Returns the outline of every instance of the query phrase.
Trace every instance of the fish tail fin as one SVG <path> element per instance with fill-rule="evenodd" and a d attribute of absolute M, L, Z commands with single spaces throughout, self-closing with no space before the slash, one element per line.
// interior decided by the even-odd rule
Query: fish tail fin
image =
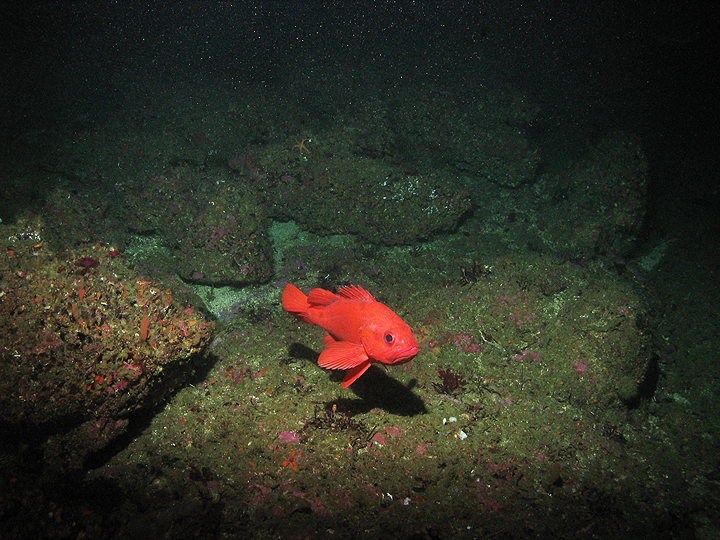
<path fill-rule="evenodd" d="M 305 322 L 311 322 L 308 318 L 308 310 L 310 305 L 305 294 L 292 284 L 287 284 L 283 291 L 282 298 L 283 308 L 288 312 Z"/>

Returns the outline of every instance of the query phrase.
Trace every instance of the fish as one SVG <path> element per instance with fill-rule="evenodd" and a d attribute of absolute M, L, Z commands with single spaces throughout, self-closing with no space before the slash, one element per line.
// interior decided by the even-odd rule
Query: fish
<path fill-rule="evenodd" d="M 348 387 L 367 371 L 372 363 L 399 365 L 409 362 L 418 354 L 419 348 L 410 326 L 387 306 L 379 302 L 367 291 L 359 286 L 353 285 L 340 288 L 336 294 L 321 288 L 312 289 L 307 296 L 293 284 L 287 284 L 283 290 L 282 301 L 285 310 L 300 320 L 321 327 L 327 331 L 324 337 L 325 348 L 318 359 L 318 366 L 333 370 L 347 370 L 342 385 L 343 389 Z"/>

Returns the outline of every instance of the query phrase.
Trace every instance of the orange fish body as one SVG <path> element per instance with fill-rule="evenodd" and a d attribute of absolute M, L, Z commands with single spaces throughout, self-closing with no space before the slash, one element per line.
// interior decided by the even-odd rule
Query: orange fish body
<path fill-rule="evenodd" d="M 295 286 L 287 284 L 283 292 L 283 308 L 303 321 L 321 327 L 328 332 L 325 336 L 325 348 L 319 357 L 318 366 L 329 369 L 343 369 L 347 370 L 342 386 L 347 387 L 360 377 L 374 362 L 399 365 L 410 361 L 418 352 L 418 345 L 409 325 L 387 306 L 375 300 L 371 294 L 359 286 L 342 287 L 337 294 L 318 288 L 311 290 L 307 296 Z"/>

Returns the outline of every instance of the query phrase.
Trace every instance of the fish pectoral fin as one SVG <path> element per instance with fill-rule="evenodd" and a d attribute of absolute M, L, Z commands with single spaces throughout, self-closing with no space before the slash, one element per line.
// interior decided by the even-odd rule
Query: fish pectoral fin
<path fill-rule="evenodd" d="M 367 354 L 363 345 L 348 342 L 336 341 L 329 333 L 325 335 L 325 341 L 326 349 L 321 353 L 318 363 L 320 367 L 331 369 L 343 369 L 347 370 L 342 386 L 344 388 L 349 386 L 356 380 L 369 368 L 372 363 Z"/>
<path fill-rule="evenodd" d="M 343 389 L 347 387 L 357 380 L 370 366 L 372 362 L 368 361 L 354 368 L 348 370 L 345 375 L 342 385 Z"/>
<path fill-rule="evenodd" d="M 318 363 L 319 366 L 327 369 L 352 369 L 368 361 L 368 356 L 365 351 L 364 347 L 360 344 L 331 340 L 325 338 L 326 348 L 321 354 Z"/>

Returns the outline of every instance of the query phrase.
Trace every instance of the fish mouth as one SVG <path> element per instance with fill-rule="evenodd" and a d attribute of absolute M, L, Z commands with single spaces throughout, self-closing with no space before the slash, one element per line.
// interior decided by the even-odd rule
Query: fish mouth
<path fill-rule="evenodd" d="M 395 364 L 403 364 L 408 362 L 417 355 L 419 351 L 419 348 L 416 344 L 415 346 L 409 347 L 401 351 L 396 358 L 392 363 Z"/>

